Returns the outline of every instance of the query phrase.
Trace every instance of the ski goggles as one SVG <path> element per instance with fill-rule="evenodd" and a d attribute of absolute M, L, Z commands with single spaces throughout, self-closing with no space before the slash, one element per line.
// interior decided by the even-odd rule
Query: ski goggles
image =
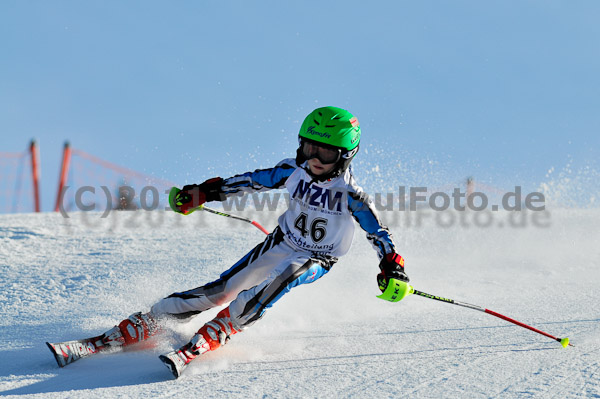
<path fill-rule="evenodd" d="M 301 140 L 300 144 L 301 148 L 302 155 L 308 160 L 313 158 L 317 158 L 321 163 L 326 164 L 331 164 L 335 163 L 339 161 L 342 155 L 342 150 L 339 148 L 325 146 L 317 142 L 304 140 Z"/>

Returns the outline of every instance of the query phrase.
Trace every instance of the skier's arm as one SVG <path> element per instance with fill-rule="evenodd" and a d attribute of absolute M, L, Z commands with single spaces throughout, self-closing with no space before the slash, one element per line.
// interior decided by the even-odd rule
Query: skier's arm
<path fill-rule="evenodd" d="M 376 250 L 380 260 L 379 266 L 380 270 L 377 279 L 380 288 L 383 292 L 387 287 L 388 281 L 392 278 L 408 282 L 409 279 L 404 269 L 404 259 L 396 251 L 396 247 L 392 235 L 386 226 L 383 225 L 375 209 L 372 201 L 365 192 L 352 181 L 350 186 L 351 188 L 348 193 L 348 204 L 350 212 L 361 227 L 367 234 L 367 238 Z"/>
<path fill-rule="evenodd" d="M 188 214 L 189 210 L 211 201 L 224 201 L 227 197 L 247 193 L 279 188 L 283 186 L 289 176 L 293 173 L 296 168 L 295 160 L 290 158 L 282 161 L 273 168 L 257 170 L 238 175 L 225 179 L 218 177 L 210 179 L 200 184 L 193 184 L 184 186 L 181 191 L 179 191 L 171 204 L 172 209 L 176 212 L 184 214 Z"/>
<path fill-rule="evenodd" d="M 366 233 L 367 238 L 375 249 L 380 260 L 384 258 L 387 254 L 391 254 L 396 253 L 396 247 L 392 235 L 386 226 L 383 225 L 374 207 L 372 200 L 359 188 L 355 186 L 355 189 L 348 192 L 348 206 L 352 215 Z"/>
<path fill-rule="evenodd" d="M 294 159 L 290 158 L 282 161 L 272 168 L 264 169 L 260 169 L 231 177 L 224 180 L 220 189 L 224 197 L 222 200 L 230 196 L 281 188 L 297 167 Z"/>

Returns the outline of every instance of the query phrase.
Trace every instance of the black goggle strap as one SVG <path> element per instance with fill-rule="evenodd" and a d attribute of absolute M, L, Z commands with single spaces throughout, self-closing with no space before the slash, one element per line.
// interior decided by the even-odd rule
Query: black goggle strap
<path fill-rule="evenodd" d="M 341 157 L 345 159 L 350 159 L 355 156 L 359 149 L 359 147 L 358 146 L 353 149 L 344 153 L 341 154 Z"/>

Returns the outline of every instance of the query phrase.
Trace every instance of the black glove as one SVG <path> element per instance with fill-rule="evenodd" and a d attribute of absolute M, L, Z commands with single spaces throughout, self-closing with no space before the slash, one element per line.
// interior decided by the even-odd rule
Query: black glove
<path fill-rule="evenodd" d="M 379 265 L 381 272 L 377 275 L 377 279 L 379 287 L 382 292 L 386 289 L 388 285 L 389 279 L 394 278 L 392 279 L 400 280 L 406 282 L 410 281 L 404 269 L 404 260 L 401 255 L 395 253 L 391 253 L 386 255 L 381 261 Z"/>
<path fill-rule="evenodd" d="M 186 185 L 177 193 L 171 206 L 175 212 L 187 214 L 206 202 L 215 201 L 221 201 L 225 199 L 224 195 L 221 191 L 221 187 L 223 183 L 223 178 L 217 177 L 208 180 L 200 184 L 196 184 Z"/>

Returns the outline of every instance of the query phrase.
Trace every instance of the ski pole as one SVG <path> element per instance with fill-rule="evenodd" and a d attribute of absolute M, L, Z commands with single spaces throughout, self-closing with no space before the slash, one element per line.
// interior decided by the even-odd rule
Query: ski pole
<path fill-rule="evenodd" d="M 396 279 L 390 279 L 390 280 L 386 289 L 378 298 L 394 302 L 400 301 L 407 296 L 412 294 L 439 301 L 464 307 L 471 309 L 480 311 L 494 316 L 519 326 L 530 330 L 559 342 L 565 348 L 568 346 L 574 346 L 569 342 L 569 338 L 559 338 L 521 322 L 480 306 L 458 301 L 451 299 L 429 294 L 415 289 L 407 283 Z"/>
<path fill-rule="evenodd" d="M 249 223 L 253 225 L 267 235 L 270 233 L 261 225 L 257 222 L 247 218 L 230 214 L 212 209 L 205 206 L 202 204 L 198 206 L 190 209 L 187 213 L 187 215 L 197 210 L 204 210 L 209 212 L 215 214 L 231 218 Z M 176 187 L 172 187 L 169 193 L 169 203 L 173 209 L 175 196 L 182 190 Z"/>
<path fill-rule="evenodd" d="M 243 217 L 229 214 L 224 212 L 218 211 L 207 207 L 203 204 L 198 207 L 198 209 L 199 209 L 207 211 L 211 213 L 223 216 L 242 221 L 252 224 L 260 230 L 267 235 L 270 233 L 261 225 L 259 223 L 248 218 Z"/>

